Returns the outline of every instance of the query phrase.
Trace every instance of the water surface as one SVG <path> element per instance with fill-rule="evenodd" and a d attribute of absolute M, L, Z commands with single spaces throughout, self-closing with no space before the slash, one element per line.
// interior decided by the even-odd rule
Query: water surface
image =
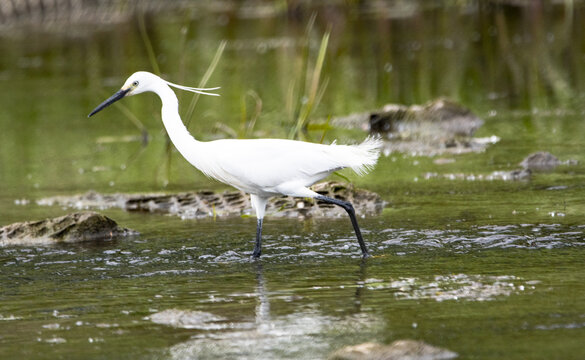
<path fill-rule="evenodd" d="M 287 13 L 278 6 L 268 13 L 249 9 L 194 8 L 144 15 L 146 30 L 162 73 L 168 80 L 196 87 L 222 40 L 228 43 L 208 86 L 222 86 L 220 98 L 200 98 L 188 128 L 201 140 L 238 135 L 249 137 L 288 137 L 296 115 L 286 107 L 292 88 L 295 110 L 303 100 L 304 62 L 314 63 L 322 36 L 330 27 L 331 35 L 322 77 L 329 82 L 311 118 L 315 120 L 378 108 L 387 103 L 420 104 L 444 95 L 465 105 L 486 121 L 476 136 L 498 136 L 501 140 L 482 153 L 432 157 L 392 154 L 381 158 L 374 172 L 362 178 L 343 172 L 358 186 L 380 193 L 389 204 L 380 216 L 360 219 L 364 236 L 375 257 L 363 262 L 348 219 L 266 219 L 263 260 L 250 261 L 255 225 L 254 218 L 183 220 L 174 217 L 109 210 L 103 212 L 124 226 L 140 231 L 140 235 L 96 243 L 43 247 L 7 247 L 0 249 L 0 358 L 157 358 L 176 359 L 199 358 L 324 358 L 337 348 L 369 341 L 388 343 L 409 337 L 460 353 L 461 358 L 584 358 L 585 317 L 584 237 L 584 160 L 582 142 L 585 93 L 583 3 L 575 2 L 561 5 L 501 5 L 415 6 L 404 8 L 336 5 Z M 35 200 L 48 196 L 88 192 L 132 192 L 225 189 L 190 167 L 166 142 L 159 116 L 159 103 L 152 94 L 123 100 L 123 105 L 142 123 L 150 138 L 145 147 L 140 129 L 117 107 L 88 120 L 87 113 L 115 90 L 133 70 L 153 70 L 140 32 L 139 15 L 84 31 L 58 31 L 53 27 L 3 29 L 0 38 L 0 109 L 0 225 L 61 215 L 71 210 L 35 205 Z M 520 182 L 425 178 L 426 173 L 475 175 L 517 169 L 524 156 L 540 150 L 577 162 Z M 154 322 L 153 315 L 170 309 L 206 313 L 202 320 L 181 328 Z M 332 129 L 323 136 L 325 141 L 356 142 L 366 136 L 360 130 Z M 250 130 L 242 122 L 253 120 L 257 97 L 262 100 L 261 112 Z M 186 94 L 178 94 L 184 114 L 191 98 Z M 306 36 L 311 11 L 317 10 L 316 23 Z M 318 129 L 308 134 L 316 142 L 324 135 Z"/>

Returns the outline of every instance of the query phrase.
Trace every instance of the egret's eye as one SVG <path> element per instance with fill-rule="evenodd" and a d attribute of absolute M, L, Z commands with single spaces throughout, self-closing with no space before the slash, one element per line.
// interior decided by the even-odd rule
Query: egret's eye
<path fill-rule="evenodd" d="M 139 82 L 138 81 L 134 81 L 132 84 L 133 87 L 137 87 L 139 84 Z"/>

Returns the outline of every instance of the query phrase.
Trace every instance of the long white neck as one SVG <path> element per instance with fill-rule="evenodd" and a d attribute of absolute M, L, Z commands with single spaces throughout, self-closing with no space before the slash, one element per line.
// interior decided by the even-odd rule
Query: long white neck
<path fill-rule="evenodd" d="M 160 98 L 162 102 L 162 109 L 161 113 L 164 126 L 170 138 L 174 145 L 184 158 L 197 168 L 203 170 L 204 164 L 202 163 L 203 158 L 197 154 L 203 154 L 201 147 L 204 143 L 197 141 L 189 132 L 183 123 L 179 115 L 178 100 L 173 90 L 167 84 L 161 83 L 154 91 Z"/>

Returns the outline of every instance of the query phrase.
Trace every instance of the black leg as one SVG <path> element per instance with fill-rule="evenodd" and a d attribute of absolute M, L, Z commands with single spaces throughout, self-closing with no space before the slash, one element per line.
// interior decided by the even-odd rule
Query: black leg
<path fill-rule="evenodd" d="M 261 254 L 261 243 L 262 223 L 263 221 L 260 217 L 257 221 L 257 222 L 256 243 L 253 252 L 253 257 L 255 258 L 259 258 Z"/>
<path fill-rule="evenodd" d="M 340 206 L 347 212 L 349 216 L 357 238 L 362 252 L 362 257 L 366 258 L 370 256 L 360 231 L 355 214 L 355 211 L 352 204 L 349 202 L 342 201 L 337 199 L 331 198 L 324 196 L 319 196 L 315 199 Z"/>

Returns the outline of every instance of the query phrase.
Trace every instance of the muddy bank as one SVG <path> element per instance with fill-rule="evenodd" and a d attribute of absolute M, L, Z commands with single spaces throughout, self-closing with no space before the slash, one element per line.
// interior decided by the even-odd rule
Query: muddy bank
<path fill-rule="evenodd" d="M 119 208 L 129 211 L 138 211 L 174 215 L 186 219 L 212 217 L 222 217 L 248 215 L 253 215 L 249 195 L 239 191 L 226 191 L 221 193 L 210 191 L 200 191 L 174 194 L 103 194 L 92 192 L 84 194 L 69 196 L 58 196 L 37 200 L 38 205 L 57 206 L 76 209 L 96 209 Z M 339 217 L 346 216 L 344 210 L 337 206 L 309 199 L 285 197 L 272 197 L 267 206 L 267 215 L 275 217 L 303 218 L 312 217 Z M 311 189 L 323 195 L 351 202 L 359 216 L 372 216 L 380 214 L 386 204 L 378 194 L 362 189 L 358 189 L 349 184 L 330 181 L 314 185 Z"/>
<path fill-rule="evenodd" d="M 8 225 L 0 228 L 0 246 L 19 245 L 43 245 L 59 243 L 70 243 L 99 240 L 108 239 L 119 236 L 125 236 L 137 234 L 137 232 L 127 229 L 119 227 L 115 221 L 103 215 L 93 212 L 86 211 L 69 214 L 59 217 L 37 221 L 21 222 Z"/>

